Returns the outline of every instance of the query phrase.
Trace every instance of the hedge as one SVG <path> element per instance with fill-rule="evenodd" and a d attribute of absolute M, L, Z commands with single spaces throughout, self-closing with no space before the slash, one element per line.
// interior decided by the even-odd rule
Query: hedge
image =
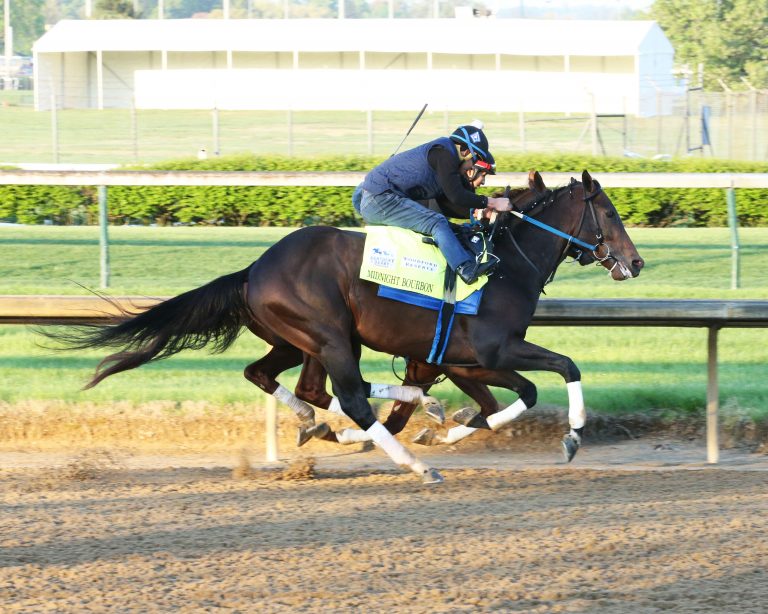
<path fill-rule="evenodd" d="M 192 187 L 114 186 L 108 192 L 110 219 L 112 223 L 169 224 L 173 223 L 244 226 L 299 226 L 317 224 L 352 226 L 360 224 L 351 204 L 352 187 Z M 723 226 L 728 224 L 723 189 L 614 189 L 609 194 L 626 224 L 638 226 Z M 497 167 L 508 172 L 525 172 L 532 168 L 538 169 L 546 180 L 547 172 L 571 172 L 577 175 L 585 167 L 598 179 L 603 172 L 686 172 L 690 173 L 733 172 L 768 172 L 768 164 L 691 158 L 671 161 L 641 159 L 529 154 L 498 156 Z M 97 221 L 97 195 L 94 187 L 36 186 L 2 186 L 0 190 L 0 220 L 19 223 L 92 224 Z M 124 167 L 129 170 L 270 171 L 367 171 L 382 158 L 357 157 L 297 158 L 247 156 L 224 157 L 206 160 L 186 159 L 139 167 Z M 768 189 L 738 189 L 737 206 L 740 224 L 744 226 L 768 226 Z"/>

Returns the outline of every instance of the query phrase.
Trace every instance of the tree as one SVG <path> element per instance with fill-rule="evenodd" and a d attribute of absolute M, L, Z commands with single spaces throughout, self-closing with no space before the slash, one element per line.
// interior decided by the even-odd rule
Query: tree
<path fill-rule="evenodd" d="M 43 15 L 44 0 L 10 0 L 10 24 L 13 29 L 13 53 L 24 55 L 31 55 L 31 48 L 34 43 L 44 32 L 45 25 Z M 4 37 L 5 27 L 3 14 L 0 10 L 0 38 L 4 47 L 5 42 Z"/>
<path fill-rule="evenodd" d="M 703 63 L 706 87 L 719 87 L 718 79 L 737 86 L 745 77 L 756 87 L 768 87 L 768 41 L 765 33 L 768 29 L 768 0 L 656 0 L 650 11 L 650 17 L 657 21 L 674 46 L 678 65 L 687 65 L 694 71 Z"/>
<path fill-rule="evenodd" d="M 134 19 L 140 17 L 134 9 L 134 5 L 132 0 L 98 0 L 95 5 L 93 13 L 94 19 Z"/>
<path fill-rule="evenodd" d="M 754 86 L 760 88 L 768 87 L 768 26 L 768 0 L 735 0 L 732 9 L 725 17 L 722 28 L 723 38 L 720 50 L 720 64 L 723 74 L 734 79 L 744 77 Z"/>

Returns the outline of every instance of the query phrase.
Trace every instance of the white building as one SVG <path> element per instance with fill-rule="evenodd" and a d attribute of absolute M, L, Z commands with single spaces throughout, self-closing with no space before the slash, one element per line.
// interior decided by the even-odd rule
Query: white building
<path fill-rule="evenodd" d="M 45 110 L 54 102 L 62 108 L 149 108 L 176 109 L 411 110 L 428 102 L 432 110 L 622 113 L 648 115 L 656 113 L 656 92 L 678 90 L 672 75 L 674 49 L 655 21 L 598 21 L 465 18 L 461 19 L 115 20 L 61 20 L 33 45 L 37 109 Z"/>

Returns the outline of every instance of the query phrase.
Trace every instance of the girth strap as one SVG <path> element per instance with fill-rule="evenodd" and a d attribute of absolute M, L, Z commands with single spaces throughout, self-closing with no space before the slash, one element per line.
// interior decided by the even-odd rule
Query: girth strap
<path fill-rule="evenodd" d="M 434 364 L 441 364 L 449 341 L 455 316 L 456 290 L 456 282 L 457 274 L 450 267 L 446 267 L 444 282 L 444 297 L 439 310 L 435 333 L 430 353 L 427 359 L 427 363 Z M 447 326 L 443 327 L 443 322 L 447 320 Z"/>

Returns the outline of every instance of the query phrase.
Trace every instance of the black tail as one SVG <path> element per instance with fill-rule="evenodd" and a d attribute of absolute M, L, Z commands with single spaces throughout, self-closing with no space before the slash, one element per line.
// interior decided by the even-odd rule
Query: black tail
<path fill-rule="evenodd" d="M 199 288 L 184 293 L 160 303 L 139 314 L 123 313 L 134 316 L 117 324 L 76 327 L 65 333 L 51 333 L 45 330 L 44 335 L 55 339 L 68 348 L 81 349 L 100 347 L 123 347 L 120 351 L 104 358 L 97 367 L 96 373 L 85 389 L 91 388 L 108 376 L 137 367 L 149 362 L 166 358 L 185 349 L 200 349 L 213 342 L 213 352 L 223 352 L 236 340 L 242 328 L 250 319 L 249 310 L 243 288 L 248 276 L 249 267 L 241 271 L 220 277 Z"/>

